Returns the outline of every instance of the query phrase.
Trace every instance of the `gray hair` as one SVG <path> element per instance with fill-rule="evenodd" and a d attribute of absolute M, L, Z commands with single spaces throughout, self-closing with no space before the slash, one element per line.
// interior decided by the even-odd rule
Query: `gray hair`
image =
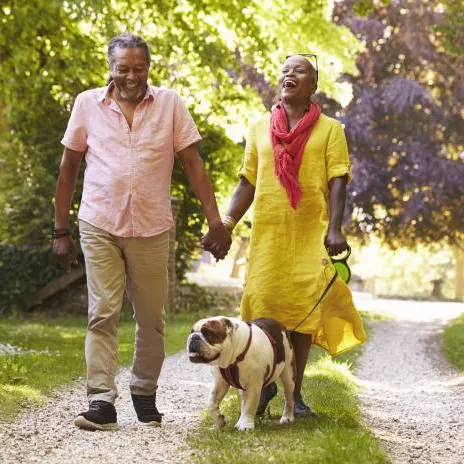
<path fill-rule="evenodd" d="M 115 48 L 139 48 L 143 50 L 145 54 L 148 65 L 151 61 L 150 54 L 147 43 L 140 37 L 133 34 L 124 33 L 112 38 L 108 44 L 107 55 L 108 61 L 110 65 L 112 65 L 113 59 L 113 53 Z"/>

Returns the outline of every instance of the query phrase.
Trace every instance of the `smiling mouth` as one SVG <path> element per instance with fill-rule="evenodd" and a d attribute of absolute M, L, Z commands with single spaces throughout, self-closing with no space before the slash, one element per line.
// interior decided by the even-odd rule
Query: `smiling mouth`
<path fill-rule="evenodd" d="M 286 88 L 295 88 L 297 87 L 297 83 L 295 81 L 291 80 L 287 80 L 283 82 L 283 87 Z"/>

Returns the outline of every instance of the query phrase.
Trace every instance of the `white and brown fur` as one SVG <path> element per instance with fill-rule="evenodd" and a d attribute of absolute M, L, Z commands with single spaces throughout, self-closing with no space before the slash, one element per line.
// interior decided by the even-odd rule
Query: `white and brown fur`
<path fill-rule="evenodd" d="M 280 420 L 281 424 L 294 422 L 294 401 L 293 397 L 295 372 L 294 354 L 288 333 L 284 327 L 276 320 L 269 318 L 263 318 L 252 321 L 252 341 L 244 359 L 239 364 L 239 380 L 243 390 L 239 390 L 242 399 L 241 404 L 241 415 L 235 426 L 238 430 L 252 430 L 255 426 L 255 417 L 264 381 L 272 370 L 274 359 L 274 350 L 268 337 L 261 328 L 262 326 L 276 340 L 276 367 L 273 376 L 268 380 L 268 384 L 280 378 L 284 388 L 284 409 Z M 220 413 L 219 406 L 231 386 L 225 381 L 220 372 L 220 368 L 226 368 L 235 362 L 238 356 L 245 350 L 249 337 L 249 327 L 247 323 L 237 318 L 217 316 L 200 320 L 194 324 L 187 342 L 187 351 L 192 362 L 210 364 L 214 369 L 215 381 L 209 399 L 209 412 L 217 428 L 222 428 L 225 424 L 224 416 Z"/>

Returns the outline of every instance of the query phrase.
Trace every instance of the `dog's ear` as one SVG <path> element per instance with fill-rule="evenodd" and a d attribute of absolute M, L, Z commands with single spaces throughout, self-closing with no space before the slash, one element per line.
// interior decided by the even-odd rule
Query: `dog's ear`
<path fill-rule="evenodd" d="M 222 343 L 222 341 L 227 337 L 227 332 L 225 326 L 218 320 L 208 320 L 201 328 L 201 333 L 210 344 Z"/>
<path fill-rule="evenodd" d="M 229 318 L 222 318 L 221 321 L 224 325 L 227 331 L 234 330 L 232 329 L 236 328 L 232 322 Z"/>

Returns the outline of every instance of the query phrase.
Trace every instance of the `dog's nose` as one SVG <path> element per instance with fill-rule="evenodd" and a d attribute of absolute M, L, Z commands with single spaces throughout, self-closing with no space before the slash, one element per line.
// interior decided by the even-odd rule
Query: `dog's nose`
<path fill-rule="evenodd" d="M 196 333 L 194 333 L 190 335 L 190 340 L 193 341 L 197 341 L 201 340 L 201 338 L 200 334 Z"/>
<path fill-rule="evenodd" d="M 201 336 L 198 334 L 194 333 L 189 336 L 188 343 L 188 351 L 193 352 L 198 352 L 201 348 Z"/>

